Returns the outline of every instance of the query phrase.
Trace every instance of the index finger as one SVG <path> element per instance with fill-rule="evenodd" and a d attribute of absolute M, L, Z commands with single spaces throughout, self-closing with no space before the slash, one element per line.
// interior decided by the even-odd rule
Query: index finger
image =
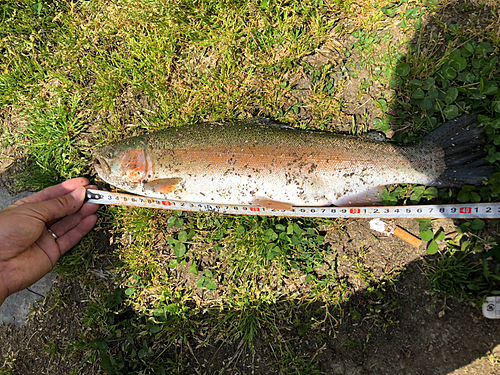
<path fill-rule="evenodd" d="M 88 179 L 81 177 L 77 178 L 71 179 L 60 184 L 49 187 L 38 192 L 28 197 L 24 198 L 20 200 L 15 203 L 16 205 L 22 203 L 33 203 L 45 201 L 49 200 L 68 194 L 76 189 L 81 186 L 85 186 L 89 185 Z"/>

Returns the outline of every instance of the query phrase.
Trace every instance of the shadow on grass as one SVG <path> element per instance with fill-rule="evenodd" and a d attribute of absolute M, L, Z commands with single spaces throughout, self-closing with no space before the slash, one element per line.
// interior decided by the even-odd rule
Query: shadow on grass
<path fill-rule="evenodd" d="M 247 348 L 238 340 L 224 343 L 225 324 L 220 322 L 221 340 L 210 335 L 210 328 L 203 324 L 203 314 L 191 321 L 171 322 L 179 325 L 179 337 L 172 346 L 149 352 L 157 342 L 165 339 L 162 328 L 148 322 L 147 317 L 125 306 L 126 294 L 120 289 L 106 300 L 103 319 L 112 335 L 97 335 L 88 347 L 101 354 L 103 368 L 113 374 L 135 372 L 145 369 L 167 373 L 183 367 L 185 373 L 252 373 L 259 374 L 282 373 L 374 374 L 402 373 L 407 374 L 447 374 L 491 354 L 491 350 L 500 343 L 500 338 L 496 335 L 500 322 L 486 320 L 472 303 L 450 298 L 442 299 L 433 294 L 427 277 L 423 274 L 429 264 L 447 266 L 438 262 L 439 256 L 425 256 L 425 249 L 416 250 L 394 239 L 386 250 L 382 245 L 368 247 L 368 255 L 378 256 L 377 265 L 382 269 L 385 255 L 389 271 L 403 266 L 406 270 L 391 282 L 376 280 L 360 283 L 356 282 L 361 272 L 352 272 L 352 263 L 342 263 L 342 256 L 360 256 L 360 250 L 368 245 L 366 236 L 357 238 L 353 232 L 351 237 L 340 237 L 331 245 L 339 250 L 336 278 L 347 285 L 345 295 L 339 304 L 298 301 L 296 308 L 290 302 L 259 305 L 254 316 L 263 317 L 264 324 L 256 324 L 253 334 L 254 351 Z M 450 8 L 450 17 L 442 9 L 444 24 L 449 28 L 447 34 L 457 39 L 456 47 L 465 48 L 463 53 L 453 55 L 440 66 L 428 67 L 431 54 L 444 55 L 445 44 L 454 40 L 446 37 L 431 48 L 435 24 L 432 19 L 424 22 L 420 34 L 412 42 L 418 46 L 396 66 L 393 84 L 399 97 L 392 98 L 397 105 L 384 110 L 390 117 L 377 123 L 381 130 L 397 129 L 411 121 L 409 132 L 397 135 L 399 141 L 410 140 L 429 132 L 436 126 L 463 112 L 477 111 L 484 115 L 495 116 L 495 102 L 500 100 L 492 82 L 499 83 L 488 71 L 493 56 L 478 39 L 470 56 L 465 44 L 476 37 L 459 30 L 468 20 L 466 12 Z M 447 263 L 450 269 L 442 268 L 442 285 L 457 289 L 458 294 L 482 277 L 482 259 L 471 253 L 467 258 Z M 492 362 L 482 361 L 478 374 L 494 373 L 498 368 Z M 498 239 L 498 226 L 491 225 L 488 230 Z M 30 355 L 27 346 L 18 353 L 19 358 Z M 88 314 L 103 314 L 96 307 L 92 307 Z M 367 235 L 368 222 L 362 219 L 358 224 L 365 227 Z M 444 254 L 450 260 L 457 255 Z M 451 14 L 458 14 L 457 19 L 452 19 Z M 365 260 L 368 269 L 373 265 Z M 476 56 L 476 48 L 483 48 Z M 467 72 L 477 76 L 461 75 Z M 107 247 L 104 240 L 99 246 Z M 473 294 L 470 288 L 465 294 Z M 458 85 L 461 89 L 453 90 Z"/>

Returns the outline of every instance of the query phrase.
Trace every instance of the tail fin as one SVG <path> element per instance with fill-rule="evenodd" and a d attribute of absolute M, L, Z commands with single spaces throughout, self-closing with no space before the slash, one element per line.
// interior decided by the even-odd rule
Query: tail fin
<path fill-rule="evenodd" d="M 444 150 L 446 168 L 443 172 L 430 186 L 455 188 L 465 185 L 481 185 L 484 178 L 490 177 L 495 172 L 495 168 L 486 160 L 484 149 L 485 137 L 483 128 L 479 127 L 476 114 L 466 114 L 449 121 L 421 139 L 421 142 L 431 143 Z"/>

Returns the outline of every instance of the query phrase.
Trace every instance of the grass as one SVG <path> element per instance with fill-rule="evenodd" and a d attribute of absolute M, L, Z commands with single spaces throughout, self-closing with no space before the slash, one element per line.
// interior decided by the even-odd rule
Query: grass
<path fill-rule="evenodd" d="M 496 55 L 500 46 L 498 30 L 475 24 L 450 24 L 445 11 L 454 2 L 378 1 L 238 1 L 148 0 L 140 1 L 36 2 L 20 0 L 0 3 L 0 49 L 4 55 L 0 64 L 0 114 L 6 121 L 0 143 L 14 148 L 25 162 L 25 170 L 16 180 L 23 186 L 42 188 L 78 175 L 96 176 L 89 163 L 92 148 L 127 136 L 202 121 L 216 121 L 262 116 L 303 128 L 342 130 L 357 134 L 374 128 L 389 134 L 397 130 L 393 139 L 404 143 L 427 133 L 443 122 L 466 111 L 478 111 L 488 132 L 488 158 L 499 167 L 500 81 Z M 343 230 L 342 221 L 220 216 L 208 213 L 193 214 L 107 207 L 101 209 L 99 228 L 108 232 L 105 245 L 92 235 L 61 260 L 58 271 L 62 277 L 79 278 L 93 291 L 85 323 L 91 330 L 70 346 L 72 351 L 86 351 L 90 361 L 101 360 L 101 368 L 108 373 L 177 373 L 189 366 L 200 368 L 193 343 L 205 348 L 235 345 L 235 354 L 224 366 L 236 366 L 265 341 L 271 350 L 269 366 L 282 373 L 320 373 L 316 359 L 322 351 L 322 335 L 340 319 L 342 305 L 356 294 L 336 270 L 338 250 L 325 239 L 325 234 Z M 434 291 L 478 302 L 485 294 L 498 291 L 499 270 L 494 256 L 479 258 L 475 253 L 497 253 L 488 232 L 473 223 L 463 228 L 462 241 L 451 242 L 436 258 L 429 259 L 426 270 Z M 373 321 L 382 332 L 398 323 L 398 306 L 391 292 L 398 284 L 394 273 L 375 274 L 360 252 L 350 258 L 353 273 L 366 288 L 367 307 L 352 307 L 351 315 Z M 454 191 L 402 186 L 386 191 L 385 203 L 422 203 L 433 199 L 498 201 L 498 175 L 485 186 Z M 318 345 L 307 359 L 295 351 L 289 334 L 317 336 Z M 104 256 L 112 259 L 108 281 L 90 272 Z M 429 34 L 426 24 L 432 17 L 436 32 Z M 308 88 L 299 88 L 304 78 Z M 19 113 L 17 121 L 8 113 Z"/>

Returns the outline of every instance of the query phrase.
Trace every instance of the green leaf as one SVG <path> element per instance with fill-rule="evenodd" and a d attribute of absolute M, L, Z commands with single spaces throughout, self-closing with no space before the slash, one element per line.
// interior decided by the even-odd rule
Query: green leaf
<path fill-rule="evenodd" d="M 133 295 L 135 291 L 135 289 L 131 287 L 130 287 L 126 289 L 125 292 L 126 295 L 129 296 Z"/>
<path fill-rule="evenodd" d="M 442 72 L 443 76 L 447 79 L 452 80 L 457 76 L 457 72 L 453 67 L 449 66 L 445 66 L 444 68 L 443 66 Z"/>
<path fill-rule="evenodd" d="M 275 227 L 276 230 L 283 232 L 286 230 L 285 226 L 281 224 L 277 224 Z"/>
<path fill-rule="evenodd" d="M 447 119 L 449 120 L 458 117 L 459 111 L 458 107 L 455 105 L 448 105 L 443 109 L 443 113 L 446 118 Z"/>
<path fill-rule="evenodd" d="M 476 58 L 472 59 L 472 67 L 476 69 L 482 69 L 485 65 L 485 61 L 483 57 L 479 57 L 481 58 Z"/>
<path fill-rule="evenodd" d="M 419 224 L 419 230 L 420 232 L 424 232 L 432 229 L 431 220 L 429 219 L 416 219 L 416 220 Z"/>
<path fill-rule="evenodd" d="M 432 240 L 434 237 L 433 231 L 429 229 L 429 230 L 424 231 L 420 233 L 421 238 L 422 240 L 427 242 Z"/>
<path fill-rule="evenodd" d="M 413 187 L 413 191 L 410 197 L 411 202 L 414 203 L 418 203 L 421 199 L 425 190 L 425 187 L 423 186 L 418 186 L 414 188 Z"/>
<path fill-rule="evenodd" d="M 389 6 L 385 6 L 381 8 L 381 10 L 384 14 L 390 18 L 393 18 L 397 13 L 397 7 L 396 7 L 393 5 Z"/>
<path fill-rule="evenodd" d="M 422 17 L 419 17 L 415 23 L 414 27 L 416 28 L 414 29 L 420 29 L 422 25 Z"/>
<path fill-rule="evenodd" d="M 410 65 L 407 63 L 404 62 L 397 65 L 395 70 L 397 74 L 401 77 L 403 77 L 407 76 L 410 72 Z"/>
<path fill-rule="evenodd" d="M 497 93 L 498 89 L 497 83 L 494 81 L 487 81 L 482 78 L 481 77 L 480 86 L 480 92 L 484 95 L 492 95 Z"/>
<path fill-rule="evenodd" d="M 486 42 L 482 42 L 477 46 L 476 53 L 478 54 L 489 53 L 493 52 L 493 49 L 490 43 Z"/>
<path fill-rule="evenodd" d="M 460 56 L 455 57 L 449 61 L 449 65 L 453 68 L 458 72 L 459 72 L 465 69 L 467 65 L 467 62 L 465 58 Z"/>
<path fill-rule="evenodd" d="M 495 195 L 500 195 L 500 172 L 496 172 L 498 173 L 494 173 L 490 178 L 488 182 L 488 184 L 491 188 L 492 193 Z"/>
<path fill-rule="evenodd" d="M 461 53 L 463 57 L 469 57 L 473 55 L 475 51 L 475 48 L 472 42 L 470 40 L 468 43 L 467 41 L 461 49 Z"/>
<path fill-rule="evenodd" d="M 155 324 L 151 326 L 149 330 L 150 330 L 150 332 L 154 334 L 159 332 L 161 329 L 162 328 L 158 325 Z"/>
<path fill-rule="evenodd" d="M 424 110 L 427 111 L 431 109 L 433 106 L 434 101 L 428 98 L 426 98 L 420 103 L 420 107 Z"/>
<path fill-rule="evenodd" d="M 426 97 L 432 100 L 434 100 L 438 98 L 439 97 L 439 93 L 438 89 L 434 86 L 433 86 L 431 87 L 430 87 L 427 93 Z"/>
<path fill-rule="evenodd" d="M 277 256 L 280 254 L 280 248 L 277 246 L 273 244 L 269 244 L 267 254 L 266 252 L 266 257 L 268 260 L 272 260 Z"/>
<path fill-rule="evenodd" d="M 486 223 L 482 220 L 477 218 L 473 220 L 470 228 L 473 230 L 479 230 L 484 228 L 485 224 Z"/>
<path fill-rule="evenodd" d="M 277 239 L 278 237 L 278 235 L 276 233 L 272 228 L 268 228 L 264 233 L 264 238 L 265 236 L 266 241 L 271 242 Z"/>
<path fill-rule="evenodd" d="M 500 113 L 500 101 L 495 101 L 491 104 L 493 104 L 493 110 L 498 113 Z"/>
<path fill-rule="evenodd" d="M 260 5 L 261 9 L 265 10 L 269 5 L 269 0 L 261 0 Z"/>
<path fill-rule="evenodd" d="M 429 255 L 436 254 L 438 251 L 438 246 L 435 240 L 432 240 L 429 244 L 428 249 L 427 247 L 427 252 Z"/>
<path fill-rule="evenodd" d="M 293 229 L 295 234 L 302 234 L 303 232 L 303 231 L 297 223 L 294 223 L 293 225 Z"/>
<path fill-rule="evenodd" d="M 193 262 L 189 268 L 188 272 L 191 273 L 196 276 L 198 275 L 198 268 L 196 264 L 196 263 Z"/>
<path fill-rule="evenodd" d="M 187 232 L 183 231 L 181 232 L 180 232 L 178 236 L 178 240 L 182 242 L 186 242 L 188 238 Z"/>
<path fill-rule="evenodd" d="M 176 222 L 177 218 L 176 216 L 172 215 L 172 217 L 171 215 L 167 221 L 167 226 L 170 228 L 174 226 Z"/>
<path fill-rule="evenodd" d="M 436 236 L 435 239 L 436 241 L 440 241 L 444 240 L 445 236 L 446 236 L 445 232 L 441 230 Z"/>
<path fill-rule="evenodd" d="M 384 99 L 378 99 L 376 102 L 380 108 L 383 113 L 385 113 L 386 112 L 388 108 L 387 101 Z"/>
<path fill-rule="evenodd" d="M 179 242 L 180 243 L 175 244 L 173 251 L 177 258 L 180 258 L 184 256 L 186 252 L 186 247 L 183 243 Z"/>
<path fill-rule="evenodd" d="M 373 125 L 375 129 L 385 132 L 389 130 L 389 128 L 386 123 L 383 119 L 376 117 L 373 121 Z"/>
<path fill-rule="evenodd" d="M 489 59 L 486 63 L 485 67 L 483 69 L 480 74 L 485 77 L 489 76 L 493 71 L 496 68 L 498 60 L 498 56 L 493 56 L 493 57 Z"/>
<path fill-rule="evenodd" d="M 457 198 L 458 201 L 462 203 L 465 203 L 469 201 L 470 199 L 470 191 L 466 189 L 462 188 L 462 190 L 458 193 Z"/>
<path fill-rule="evenodd" d="M 202 276 L 197 280 L 196 286 L 200 288 L 204 287 L 205 283 L 207 279 L 206 277 Z"/>
<path fill-rule="evenodd" d="M 105 354 L 101 355 L 101 363 L 100 365 L 103 370 L 108 372 L 110 373 L 114 372 L 113 366 L 112 366 L 111 362 L 111 358 L 109 355 Z"/>
<path fill-rule="evenodd" d="M 451 198 L 452 194 L 452 193 L 451 189 L 446 188 L 444 189 L 439 189 L 438 194 L 440 198 L 447 199 Z"/>
<path fill-rule="evenodd" d="M 36 2 L 38 3 L 34 3 L 31 7 L 36 11 L 39 16 L 41 12 L 43 7 L 43 2 Z"/>
<path fill-rule="evenodd" d="M 409 82 L 410 85 L 414 87 L 420 87 L 422 86 L 422 82 L 419 80 L 418 79 L 414 79 Z"/>
<path fill-rule="evenodd" d="M 450 104 L 454 102 L 458 96 L 458 89 L 454 87 L 453 87 L 449 89 L 448 90 L 445 95 L 445 102 L 448 104 Z"/>
<path fill-rule="evenodd" d="M 213 277 L 213 274 L 211 270 L 205 270 L 204 273 L 205 276 L 211 278 Z"/>
<path fill-rule="evenodd" d="M 465 72 L 462 72 L 458 75 L 457 80 L 467 83 L 474 83 L 477 81 L 476 76 L 472 73 L 468 71 L 463 71 Z"/>
<path fill-rule="evenodd" d="M 401 85 L 403 81 L 400 76 L 397 76 L 393 78 L 389 81 L 389 86 L 393 89 L 395 89 Z"/>
<path fill-rule="evenodd" d="M 429 200 L 437 197 L 438 196 L 438 192 L 437 188 L 433 187 L 427 187 L 424 192 L 424 196 Z"/>
<path fill-rule="evenodd" d="M 211 290 L 215 290 L 217 286 L 216 285 L 216 284 L 212 279 L 208 279 L 205 284 L 205 287 Z"/>
<path fill-rule="evenodd" d="M 146 349 L 141 349 L 138 353 L 138 358 L 142 359 L 146 355 L 147 351 Z"/>
<path fill-rule="evenodd" d="M 397 197 L 395 197 L 390 193 L 386 190 L 384 190 L 382 197 L 382 201 L 384 205 L 395 205 L 397 202 Z"/>
<path fill-rule="evenodd" d="M 425 93 L 424 92 L 421 88 L 417 88 L 413 93 L 412 95 L 412 99 L 423 99 L 425 97 Z"/>
<path fill-rule="evenodd" d="M 475 192 L 471 192 L 470 194 L 471 202 L 474 203 L 478 203 L 482 200 L 481 199 L 480 195 Z"/>
<path fill-rule="evenodd" d="M 422 89 L 427 91 L 428 90 L 432 87 L 435 86 L 435 79 L 431 77 L 428 77 L 424 82 L 422 86 Z"/>
<path fill-rule="evenodd" d="M 154 309 L 153 314 L 155 316 L 163 316 L 166 312 L 164 308 L 156 308 L 158 309 Z"/>
<path fill-rule="evenodd" d="M 170 304 L 169 304 L 164 308 L 165 312 L 172 313 L 172 314 L 177 313 L 179 309 L 176 303 L 172 303 Z"/>

